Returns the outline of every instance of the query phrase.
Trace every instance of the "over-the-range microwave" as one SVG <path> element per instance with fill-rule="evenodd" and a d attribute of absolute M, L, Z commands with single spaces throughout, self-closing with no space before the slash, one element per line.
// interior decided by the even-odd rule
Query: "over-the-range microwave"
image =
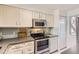
<path fill-rule="evenodd" d="M 46 27 L 47 25 L 47 21 L 42 19 L 32 19 L 32 27 Z"/>

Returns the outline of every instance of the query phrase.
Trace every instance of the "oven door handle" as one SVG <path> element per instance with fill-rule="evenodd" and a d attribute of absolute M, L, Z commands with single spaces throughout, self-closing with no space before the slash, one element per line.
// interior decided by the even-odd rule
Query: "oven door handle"
<path fill-rule="evenodd" d="M 41 39 L 39 40 L 35 40 L 38 41 L 48 40 L 50 39 Z"/>

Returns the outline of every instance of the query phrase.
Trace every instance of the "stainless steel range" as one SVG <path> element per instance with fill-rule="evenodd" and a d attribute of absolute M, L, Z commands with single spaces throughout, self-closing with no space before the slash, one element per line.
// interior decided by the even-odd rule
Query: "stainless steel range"
<path fill-rule="evenodd" d="M 42 54 L 50 52 L 49 51 L 49 39 L 43 34 L 45 33 L 31 33 L 31 35 L 35 40 L 35 53 L 38 54 Z"/>

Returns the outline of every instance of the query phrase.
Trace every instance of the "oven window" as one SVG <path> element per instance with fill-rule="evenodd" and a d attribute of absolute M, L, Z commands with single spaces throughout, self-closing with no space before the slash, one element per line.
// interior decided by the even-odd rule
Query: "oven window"
<path fill-rule="evenodd" d="M 37 51 L 38 51 L 48 48 L 49 44 L 48 40 L 44 40 L 42 41 L 38 41 L 37 44 Z"/>

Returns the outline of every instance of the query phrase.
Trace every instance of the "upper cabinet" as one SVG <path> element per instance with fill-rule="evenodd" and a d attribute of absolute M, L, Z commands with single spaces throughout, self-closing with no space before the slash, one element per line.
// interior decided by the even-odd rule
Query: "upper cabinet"
<path fill-rule="evenodd" d="M 33 10 L 32 14 L 32 18 L 35 19 L 39 19 L 39 12 L 34 12 Z"/>
<path fill-rule="evenodd" d="M 47 14 L 46 17 L 47 23 L 47 27 L 54 27 L 54 19 L 53 15 L 51 15 Z"/>
<path fill-rule="evenodd" d="M 0 28 L 3 24 L 3 20 L 4 16 L 3 11 L 4 13 L 4 9 L 2 5 L 0 5 Z"/>
<path fill-rule="evenodd" d="M 54 27 L 54 19 L 53 15 L 49 14 L 47 14 L 40 12 L 32 12 L 32 19 L 35 19 L 40 20 L 40 19 L 48 21 L 47 22 L 47 27 Z"/>
<path fill-rule="evenodd" d="M 44 19 L 45 21 L 46 17 L 46 14 L 41 12 L 34 12 L 33 10 L 32 14 L 32 18 L 35 19 Z"/>
<path fill-rule="evenodd" d="M 2 5 L 0 5 L 0 26 L 3 27 L 16 27 L 17 25 L 16 21 L 18 20 L 18 9 L 16 8 L 11 7 Z"/>
<path fill-rule="evenodd" d="M 2 5 L 0 5 L 0 27 L 32 27 L 32 11 L 30 11 L 23 9 L 13 7 Z"/>
<path fill-rule="evenodd" d="M 46 19 L 46 14 L 44 13 L 40 13 L 39 16 L 40 19 Z"/>
<path fill-rule="evenodd" d="M 25 9 L 13 7 L 4 5 L 0 5 L 0 27 L 32 27 L 32 19 L 36 19 L 41 20 L 39 19 L 46 20 L 47 20 L 47 27 L 53 27 L 53 23 L 54 25 L 53 20 L 54 19 L 52 15 L 48 14 L 48 15 L 42 12 L 40 12 L 30 11 Z"/>
<path fill-rule="evenodd" d="M 27 10 L 23 9 L 19 9 L 20 13 L 19 15 L 20 15 L 19 19 L 20 18 L 19 20 L 20 22 L 20 26 L 23 27 L 32 27 L 32 11 Z"/>

